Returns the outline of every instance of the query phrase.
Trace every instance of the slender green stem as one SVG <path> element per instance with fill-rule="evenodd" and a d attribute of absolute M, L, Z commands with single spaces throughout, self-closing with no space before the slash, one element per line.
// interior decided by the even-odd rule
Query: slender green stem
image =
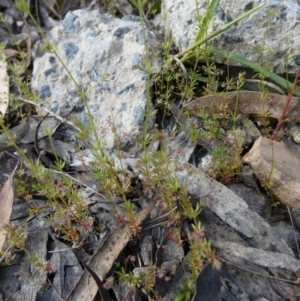
<path fill-rule="evenodd" d="M 293 95 L 293 91 L 297 90 L 296 89 L 297 83 L 300 76 L 300 68 L 298 68 L 294 81 L 292 88 L 292 91 L 290 91 L 287 97 L 287 100 L 285 106 L 279 119 L 273 136 L 272 139 L 273 140 L 275 140 L 277 136 L 279 130 L 284 120 L 284 117 Z"/>
<path fill-rule="evenodd" d="M 209 4 L 208 8 L 205 14 L 199 27 L 199 30 L 196 36 L 195 41 L 195 42 L 202 39 L 204 36 L 206 32 L 208 26 L 213 16 L 218 5 L 220 1 L 221 0 L 212 0 Z"/>
<path fill-rule="evenodd" d="M 210 40 L 216 36 L 230 28 L 233 25 L 244 19 L 256 11 L 262 8 L 265 4 L 261 4 L 237 18 L 231 22 L 230 22 L 219 29 L 210 34 L 198 41 L 197 41 L 187 48 L 176 55 L 178 58 L 182 57 L 181 60 L 183 62 L 194 57 L 195 53 L 191 53 L 192 51 L 193 50 L 207 41 Z"/>

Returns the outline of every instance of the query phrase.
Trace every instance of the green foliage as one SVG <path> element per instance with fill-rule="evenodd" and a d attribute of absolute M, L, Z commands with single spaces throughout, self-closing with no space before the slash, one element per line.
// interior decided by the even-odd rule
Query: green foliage
<path fill-rule="evenodd" d="M 223 27 L 215 31 L 210 34 L 208 34 L 203 37 L 203 34 L 209 23 L 210 22 L 219 1 L 217 0 L 213 0 L 203 20 L 205 21 L 204 25 L 203 23 L 204 29 L 200 28 L 195 40 L 194 43 L 178 54 L 177 53 L 176 57 L 182 57 L 181 60 L 183 62 L 191 59 L 195 56 L 197 52 L 194 50 L 196 49 L 207 42 L 228 29 L 242 20 L 246 18 L 264 6 L 264 4 L 262 4 L 248 11 L 239 17 L 223 26 Z"/>
<path fill-rule="evenodd" d="M 215 47 L 211 47 L 211 51 L 213 54 L 217 54 L 225 58 L 229 58 L 238 62 L 252 69 L 258 73 L 263 75 L 266 78 L 268 78 L 273 81 L 277 84 L 284 88 L 288 90 L 289 92 L 292 86 L 292 83 L 278 75 L 274 73 L 267 68 L 262 66 L 247 59 L 238 54 L 232 53 L 229 54 L 225 51 L 221 49 Z M 300 96 L 300 91 L 295 89 L 294 93 L 296 96 Z"/>
<path fill-rule="evenodd" d="M 213 177 L 217 178 L 220 182 L 225 183 L 231 182 L 236 174 L 239 173 L 242 166 L 241 157 L 242 146 L 239 140 L 236 140 L 236 146 L 232 149 L 228 149 L 227 145 L 222 145 L 214 148 L 212 151 L 212 165 L 210 169 L 210 172 Z"/>
<path fill-rule="evenodd" d="M 161 0 L 129 0 L 130 3 L 136 8 L 137 8 L 140 12 L 142 8 L 143 11 L 149 11 L 154 15 L 160 13 L 161 7 Z"/>
<path fill-rule="evenodd" d="M 15 3 L 17 9 L 25 13 L 29 14 L 31 13 L 29 4 L 30 2 L 25 1 L 27 0 L 16 0 Z"/>
<path fill-rule="evenodd" d="M 197 18 L 199 21 L 199 30 L 196 36 L 195 41 L 195 42 L 200 41 L 207 35 L 207 31 L 212 18 L 214 16 L 215 12 L 216 9 L 219 4 L 220 0 L 211 0 L 213 1 L 208 1 L 207 6 L 208 6 L 205 14 L 203 17 L 198 15 Z"/>
<path fill-rule="evenodd" d="M 187 281 L 185 284 L 181 286 L 181 288 L 182 292 L 176 296 L 175 300 L 173 301 L 187 301 L 191 300 L 191 296 L 192 297 L 190 286 L 189 288 Z"/>

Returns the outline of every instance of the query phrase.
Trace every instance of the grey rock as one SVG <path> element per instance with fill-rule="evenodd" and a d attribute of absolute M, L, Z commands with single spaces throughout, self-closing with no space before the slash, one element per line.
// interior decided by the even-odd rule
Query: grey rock
<path fill-rule="evenodd" d="M 218 6 L 208 29 L 208 33 L 215 31 L 248 11 L 262 3 L 267 3 L 264 7 L 228 30 L 217 36 L 213 41 L 213 45 L 221 48 L 229 52 L 233 51 L 254 62 L 260 62 L 258 47 L 264 47 L 263 58 L 263 63 L 279 74 L 287 72 L 294 74 L 297 69 L 300 65 L 300 41 L 299 37 L 300 33 L 300 6 L 298 1 L 289 1 L 275 0 L 267 1 L 259 0 L 255 1 L 245 0 L 233 0 L 229 1 L 221 0 Z M 198 9 L 199 15 L 203 16 L 207 8 L 207 1 L 201 0 L 197 1 L 191 0 L 178 1 L 168 0 L 164 0 L 162 7 L 162 13 L 166 18 L 167 32 L 172 30 L 172 36 L 174 41 L 181 51 L 193 43 L 197 32 L 199 24 L 196 19 Z M 276 12 L 271 21 L 268 29 L 268 11 Z M 239 66 L 239 64 L 231 60 L 230 64 Z M 288 56 L 288 60 L 284 59 Z"/>
<path fill-rule="evenodd" d="M 31 88 L 39 93 L 40 103 L 51 109 L 57 114 L 65 118 L 75 105 L 75 108 L 70 117 L 79 120 L 83 125 L 87 125 L 90 121 L 86 106 L 87 105 L 95 122 L 98 136 L 105 141 L 105 147 L 112 150 L 116 141 L 112 131 L 112 126 L 116 127 L 123 148 L 130 149 L 134 144 L 135 139 L 139 134 L 144 125 L 144 111 L 146 104 L 146 82 L 147 76 L 137 67 L 143 62 L 145 50 L 143 31 L 138 18 L 131 18 L 117 19 L 98 10 L 89 10 L 85 9 L 68 13 L 62 23 L 54 28 L 47 35 L 51 44 L 54 44 L 60 59 L 53 53 L 43 51 L 44 41 L 38 43 L 35 53 L 34 67 Z M 157 42 L 154 35 L 146 29 L 145 36 L 149 47 L 156 50 Z M 85 89 L 87 97 L 86 102 L 77 94 L 78 89 Z M 153 56 L 152 64 L 159 63 Z M 65 69 L 59 59 L 64 63 L 69 73 Z M 150 127 L 153 123 L 153 119 L 151 119 Z"/>

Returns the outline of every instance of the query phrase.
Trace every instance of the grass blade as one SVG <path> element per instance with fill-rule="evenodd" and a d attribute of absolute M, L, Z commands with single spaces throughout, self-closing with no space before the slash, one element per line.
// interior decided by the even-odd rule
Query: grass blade
<path fill-rule="evenodd" d="M 181 60 L 183 62 L 195 56 L 195 53 L 191 53 L 194 49 L 218 35 L 224 31 L 228 29 L 233 25 L 246 18 L 253 13 L 258 10 L 262 8 L 265 4 L 262 4 L 250 10 L 244 14 L 232 21 L 228 23 L 219 29 L 206 36 L 200 40 L 195 42 L 190 46 L 176 55 L 177 58 L 182 57 Z"/>
<path fill-rule="evenodd" d="M 200 40 L 203 39 L 204 36 L 212 18 L 218 5 L 220 1 L 221 0 L 212 0 L 206 12 L 200 25 L 200 27 L 195 39 L 195 43 L 196 42 Z"/>
<path fill-rule="evenodd" d="M 274 73 L 267 68 L 261 66 L 249 60 L 238 54 L 232 53 L 228 56 L 228 53 L 225 51 L 216 47 L 211 47 L 210 49 L 213 54 L 216 54 L 221 56 L 225 58 L 229 58 L 238 62 L 252 69 L 257 72 L 262 74 L 267 77 L 271 80 L 285 89 L 289 92 L 293 85 L 293 84 L 284 78 Z M 296 96 L 300 97 L 300 91 L 295 90 L 294 93 Z"/>

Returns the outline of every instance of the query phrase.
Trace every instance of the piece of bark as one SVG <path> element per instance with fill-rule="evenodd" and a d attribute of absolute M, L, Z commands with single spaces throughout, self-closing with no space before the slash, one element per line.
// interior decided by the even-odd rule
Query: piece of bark
<path fill-rule="evenodd" d="M 63 142 L 59 140 L 52 139 L 48 137 L 44 137 L 46 138 L 43 138 L 38 141 L 39 147 L 41 149 L 46 150 L 48 154 L 49 153 L 63 160 L 68 165 L 70 165 L 73 161 L 74 156 L 77 150 L 68 143 Z"/>
<path fill-rule="evenodd" d="M 83 270 L 80 264 L 73 251 L 65 244 L 61 242 L 52 236 L 55 246 L 54 252 L 50 260 L 50 264 L 53 268 L 55 272 L 52 282 L 52 286 L 50 288 L 46 286 L 39 292 L 40 296 L 40 300 L 55 301 L 60 301 L 65 298 L 68 294 L 73 288 L 81 275 Z"/>
<path fill-rule="evenodd" d="M 243 158 L 243 162 L 250 165 L 254 171 L 255 174 L 262 186 L 267 188 L 273 195 L 285 205 L 296 208 L 300 208 L 300 176 L 299 172 L 300 168 L 300 157 L 285 147 L 283 143 L 272 141 L 264 137 L 260 137 L 255 143 L 252 148 Z"/>
<path fill-rule="evenodd" d="M 251 300 L 256 300 L 257 297 L 264 297 L 268 300 L 293 300 L 285 296 L 292 292 L 299 296 L 300 290 L 299 286 L 297 284 L 297 279 L 299 276 L 299 267 L 300 261 L 292 256 L 276 252 L 271 252 L 244 246 L 243 244 L 229 242 L 225 240 L 222 241 L 219 240 L 211 242 L 216 249 L 219 259 L 223 262 L 222 267 L 222 275 L 225 278 L 229 278 L 235 285 L 248 294 Z M 278 290 L 278 288 L 284 286 L 285 290 Z M 275 296 L 279 294 L 282 297 Z"/>
<path fill-rule="evenodd" d="M 182 292 L 181 288 L 186 282 L 191 275 L 191 273 L 188 266 L 188 258 L 189 254 L 187 254 L 179 268 L 177 270 L 172 281 L 167 294 L 165 295 L 163 300 L 166 301 L 171 301 L 175 300 L 176 296 Z"/>
<path fill-rule="evenodd" d="M 268 274 L 279 278 L 283 277 L 283 269 L 272 269 L 272 271 L 266 268 L 232 255 L 226 248 L 218 248 L 218 244 L 230 242 L 243 247 L 246 248 L 251 246 L 246 238 L 245 240 L 235 231 L 218 218 L 212 211 L 205 207 L 204 207 L 198 218 L 205 230 L 205 235 L 211 242 L 214 249 L 216 249 L 216 253 L 218 257 L 222 262 L 221 269 L 221 274 L 226 283 L 221 292 L 220 299 L 228 300 L 222 296 L 232 293 L 237 299 L 227 299 L 230 300 L 240 300 L 239 296 L 242 294 L 248 295 L 249 299 L 244 300 L 255 300 L 260 297 L 264 296 L 268 300 L 278 300 L 280 299 L 276 291 L 269 281 Z M 231 287 L 238 287 L 240 291 L 232 291 Z M 284 279 L 288 278 L 286 269 Z M 262 250 L 257 249 L 257 253 Z M 294 285 L 289 283 L 289 285 L 293 287 Z M 281 285 L 284 282 L 280 281 Z"/>
<path fill-rule="evenodd" d="M 27 124 L 28 127 L 24 135 L 21 140 L 22 143 L 26 144 L 34 142 L 35 138 L 35 131 L 39 123 L 43 117 L 35 115 L 33 115 L 28 118 Z M 47 136 L 47 132 L 56 128 L 61 122 L 61 121 L 56 118 L 51 116 L 47 116 L 43 121 L 38 130 L 38 139 L 40 139 Z M 12 129 L 13 130 L 18 127 L 18 126 Z"/>
<path fill-rule="evenodd" d="M 46 282 L 47 277 L 47 273 L 40 267 L 38 267 L 32 262 L 32 258 L 26 256 L 25 260 L 22 264 L 20 273 L 22 277 L 21 278 L 21 290 L 17 293 L 19 293 L 17 300 L 36 300 L 37 295 L 41 288 Z M 40 263 L 46 264 L 47 248 L 48 232 L 48 228 L 40 226 L 40 228 L 37 226 L 39 229 L 33 232 L 29 232 L 28 237 L 26 242 L 26 246 L 28 253 L 35 257 Z M 40 225 L 45 225 L 42 221 Z"/>
<path fill-rule="evenodd" d="M 7 133 L 0 135 L 0 151 L 6 150 L 10 147 L 9 144 L 12 136 L 15 136 L 16 144 L 20 142 L 26 144 L 34 142 L 36 128 L 42 117 L 33 115 L 26 119 L 24 119 L 22 123 L 11 129 L 9 129 Z M 61 121 L 53 117 L 48 116 L 43 122 L 38 131 L 38 140 L 48 135 L 46 129 L 54 129 Z"/>
<path fill-rule="evenodd" d="M 254 247 L 260 248 L 267 251 L 276 251 L 292 255 L 293 254 L 286 242 L 282 239 L 278 239 L 274 234 L 272 229 L 268 223 L 261 217 L 257 213 L 250 211 L 247 203 L 224 185 L 207 176 L 204 172 L 192 166 L 177 173 L 180 183 L 186 186 L 190 195 L 192 196 L 192 201 L 196 202 L 203 201 L 207 207 L 211 210 L 225 222 L 238 232 L 243 234 L 250 240 Z"/>

